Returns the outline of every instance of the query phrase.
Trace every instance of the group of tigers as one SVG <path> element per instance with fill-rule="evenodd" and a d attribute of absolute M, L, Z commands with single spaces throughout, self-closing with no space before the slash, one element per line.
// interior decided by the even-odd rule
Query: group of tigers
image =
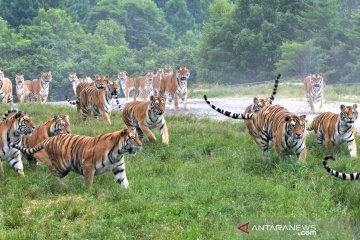
<path fill-rule="evenodd" d="M 357 151 L 355 139 L 356 131 L 354 124 L 358 116 L 357 108 L 357 104 L 350 106 L 340 105 L 340 113 L 325 112 L 318 115 L 314 118 L 309 127 L 306 127 L 306 116 L 292 113 L 284 107 L 280 105 L 273 105 L 272 102 L 277 92 L 280 74 L 276 77 L 272 95 L 266 99 L 259 99 L 255 97 L 252 104 L 247 107 L 244 113 L 234 113 L 227 111 L 212 105 L 205 94 L 204 99 L 209 106 L 220 113 L 231 118 L 244 120 L 245 125 L 250 135 L 263 150 L 264 155 L 264 159 L 268 159 L 269 144 L 272 140 L 275 149 L 278 155 L 289 157 L 291 153 L 295 153 L 297 157 L 300 161 L 305 161 L 307 152 L 306 145 L 306 130 L 315 132 L 318 144 L 323 144 L 328 148 L 339 144 L 346 141 L 351 158 L 357 158 Z M 314 102 L 320 102 L 320 110 L 321 112 L 323 97 L 323 79 L 320 74 L 312 74 L 304 78 L 304 84 L 307 98 L 311 112 L 314 112 Z M 349 180 L 360 179 L 360 173 L 347 174 L 338 172 L 330 168 L 326 163 L 328 159 L 335 159 L 329 156 L 325 158 L 323 163 L 326 170 L 331 174 L 340 178 Z"/>
<path fill-rule="evenodd" d="M 69 118 L 67 115 L 57 115 L 36 128 L 31 116 L 24 112 L 14 109 L 10 109 L 3 115 L 3 119 L 0 123 L 0 134 L 2 134 L 0 141 L 1 148 L 0 155 L 0 173 L 3 173 L 1 161 L 8 161 L 9 165 L 17 171 L 20 176 L 24 176 L 24 169 L 21 156 L 29 161 L 30 165 L 36 166 L 38 159 L 45 163 L 57 177 L 64 178 L 71 170 L 84 176 L 85 184 L 89 187 L 93 184 L 93 176 L 112 171 L 116 180 L 124 188 L 128 188 L 128 181 L 126 177 L 124 155 L 125 153 L 136 154 L 142 145 L 141 140 L 145 134 L 150 143 L 157 141 L 151 129 L 160 128 L 162 143 L 169 144 L 168 130 L 164 116 L 166 100 L 165 93 L 175 100 L 179 97 L 185 100 L 188 90 L 184 88 L 190 75 L 189 67 L 183 66 L 177 68 L 175 74 L 160 75 L 155 85 L 151 82 L 152 87 L 157 86 L 156 96 L 151 95 L 149 101 L 135 101 L 127 103 L 122 113 L 122 117 L 127 128 L 116 132 L 98 135 L 94 137 L 71 134 Z M 90 78 L 78 79 L 76 74 L 70 74 L 69 79 L 73 84 L 73 89 L 77 100 L 73 102 L 66 98 L 69 102 L 76 105 L 84 120 L 91 111 L 96 118 L 100 113 L 104 118 L 105 123 L 110 124 L 111 103 L 113 95 L 117 97 L 118 81 L 110 81 L 107 75 L 97 75 L 94 82 Z M 135 83 L 135 95 L 142 85 Z M 148 78 L 144 78 L 146 88 Z M 125 87 L 128 79 L 125 74 L 125 83 Z"/>

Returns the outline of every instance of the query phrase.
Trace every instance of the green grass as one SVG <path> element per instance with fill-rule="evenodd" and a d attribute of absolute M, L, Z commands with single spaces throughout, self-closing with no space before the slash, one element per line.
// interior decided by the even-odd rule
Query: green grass
<path fill-rule="evenodd" d="M 204 94 L 213 97 L 239 97 L 237 98 L 245 97 L 249 97 L 251 98 L 255 96 L 262 98 L 270 96 L 273 88 L 273 83 L 268 83 L 263 85 L 251 86 L 230 86 L 214 84 L 213 85 L 207 84 L 201 84 L 193 85 L 189 93 L 191 98 L 202 98 Z M 350 101 L 356 102 L 360 101 L 360 97 L 358 93 L 360 92 L 360 86 L 354 85 L 355 86 L 338 84 L 336 85 L 326 85 L 324 91 L 324 96 L 326 100 L 337 101 Z M 280 83 L 277 94 L 274 98 L 305 98 L 305 93 L 303 85 L 296 85 L 284 83 Z"/>
<path fill-rule="evenodd" d="M 87 190 L 81 176 L 73 173 L 64 178 L 63 185 L 50 175 L 43 163 L 36 169 L 32 169 L 24 161 L 26 177 L 22 178 L 4 162 L 5 173 L 0 179 L 2 185 L 0 189 L 0 239 L 245 239 L 302 239 L 293 231 L 251 231 L 248 236 L 236 229 L 240 225 L 250 221 L 250 228 L 255 224 L 316 225 L 316 237 L 308 237 L 312 239 L 360 239 L 360 186 L 358 182 L 347 182 L 336 179 L 325 172 L 321 160 L 328 151 L 318 147 L 313 134 L 308 135 L 308 157 L 306 163 L 300 163 L 294 159 L 290 161 L 281 159 L 272 150 L 270 161 L 262 161 L 262 152 L 249 136 L 242 123 L 222 122 L 191 117 L 167 116 L 170 139 L 169 147 L 160 143 L 152 144 L 145 140 L 141 152 L 135 156 L 126 156 L 126 169 L 130 187 L 124 191 L 114 180 L 112 174 L 108 173 L 95 177 L 93 187 Z M 112 114 L 112 126 L 105 126 L 102 121 L 96 122 L 92 119 L 86 124 L 82 124 L 74 108 L 64 106 L 42 105 L 18 105 L 19 109 L 28 111 L 38 125 L 58 113 L 69 113 L 73 133 L 91 135 L 114 131 L 124 127 L 119 113 Z M 360 169 L 359 159 L 350 160 L 345 144 L 334 149 L 338 161 L 329 163 L 336 169 L 351 172 Z M 155 129 L 156 137 L 160 139 L 159 131 Z M 2 104 L 0 112 L 5 111 L 6 107 Z"/>

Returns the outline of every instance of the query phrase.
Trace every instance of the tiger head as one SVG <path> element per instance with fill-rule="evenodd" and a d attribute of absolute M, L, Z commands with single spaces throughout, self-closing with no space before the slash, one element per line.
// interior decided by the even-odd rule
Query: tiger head
<path fill-rule="evenodd" d="M 358 116 L 357 108 L 357 104 L 352 105 L 354 106 L 349 106 L 341 105 L 340 107 L 341 111 L 340 116 L 340 121 L 345 125 L 349 126 L 349 127 L 353 126 L 354 123 Z"/>
<path fill-rule="evenodd" d="M 177 67 L 176 74 L 177 79 L 179 79 L 181 81 L 187 81 L 189 79 L 190 75 L 189 67 L 185 66 L 179 66 L 181 67 Z"/>
<path fill-rule="evenodd" d="M 294 139 L 299 139 L 303 137 L 305 133 L 306 121 L 306 115 L 296 116 L 298 115 L 287 115 L 285 118 L 286 126 L 285 128 L 288 135 Z"/>
<path fill-rule="evenodd" d="M 124 154 L 125 152 L 129 152 L 129 153 L 134 155 L 139 151 L 141 146 L 142 146 L 142 142 L 141 142 L 135 127 L 130 127 L 127 129 L 123 129 L 120 134 L 121 138 L 119 144 L 120 146 L 118 152 L 120 154 Z M 122 144 L 122 148 L 121 146 Z"/>
<path fill-rule="evenodd" d="M 127 75 L 126 71 L 121 71 L 117 73 L 117 77 L 118 81 L 120 81 L 121 84 L 124 84 L 125 83 L 127 79 Z"/>
<path fill-rule="evenodd" d="M 165 110 L 165 106 L 166 100 L 164 97 L 160 96 L 151 96 L 150 99 L 150 110 L 157 115 L 161 115 L 163 114 Z"/>
<path fill-rule="evenodd" d="M 55 115 L 53 119 L 51 120 L 52 122 L 50 129 L 51 135 L 56 135 L 66 133 L 70 133 L 71 131 L 69 120 L 69 116 L 67 115 Z"/>
<path fill-rule="evenodd" d="M 51 71 L 47 71 L 49 72 L 41 72 L 41 80 L 46 83 L 51 82 L 52 78 L 52 74 Z"/>
<path fill-rule="evenodd" d="M 9 120 L 13 118 L 15 120 L 13 124 L 14 131 L 14 135 L 16 136 L 20 136 L 22 134 L 29 135 L 34 131 L 35 127 L 35 125 L 31 118 L 27 113 L 20 111 L 10 118 L 9 119 Z"/>
<path fill-rule="evenodd" d="M 69 73 L 68 80 L 69 78 L 70 82 L 75 83 L 77 83 L 79 80 L 76 74 L 77 73 Z"/>
<path fill-rule="evenodd" d="M 163 69 L 163 72 L 165 76 L 169 76 L 173 74 L 173 70 L 171 66 L 169 65 L 165 65 Z"/>
<path fill-rule="evenodd" d="M 117 95 L 117 90 L 119 87 L 118 82 L 116 81 L 109 81 L 107 87 L 107 88 L 111 95 Z"/>
<path fill-rule="evenodd" d="M 253 102 L 251 109 L 252 112 L 257 112 L 264 107 L 270 104 L 269 100 L 267 99 L 259 99 L 256 97 L 254 97 Z"/>
<path fill-rule="evenodd" d="M 16 85 L 19 87 L 22 87 L 24 83 L 24 75 L 17 75 L 16 73 L 15 78 Z"/>
<path fill-rule="evenodd" d="M 95 86 L 99 89 L 103 89 L 109 84 L 108 75 L 96 75 L 95 78 Z"/>
<path fill-rule="evenodd" d="M 322 89 L 323 83 L 323 79 L 321 75 L 319 74 L 312 74 L 311 76 L 311 80 L 310 80 L 312 87 L 315 92 L 320 91 L 321 87 Z"/>

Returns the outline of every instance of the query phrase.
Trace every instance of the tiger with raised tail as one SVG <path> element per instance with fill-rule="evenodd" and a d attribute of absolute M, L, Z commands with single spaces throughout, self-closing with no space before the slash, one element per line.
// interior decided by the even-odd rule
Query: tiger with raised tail
<path fill-rule="evenodd" d="M 13 103 L 12 88 L 12 84 L 10 80 L 11 79 L 5 78 L 4 72 L 0 69 L 0 102 L 7 103 Z"/>
<path fill-rule="evenodd" d="M 309 76 L 305 77 L 304 82 L 304 86 L 308 103 L 310 107 L 311 112 L 315 113 L 314 103 L 316 103 L 320 102 L 319 111 L 320 113 L 322 110 L 323 101 L 324 89 L 324 82 L 323 77 L 319 74 L 310 74 Z"/>
<path fill-rule="evenodd" d="M 328 148 L 345 142 L 347 143 L 349 152 L 351 157 L 356 158 L 357 156 L 357 149 L 355 140 L 356 130 L 354 123 L 358 116 L 357 107 L 357 103 L 352 106 L 346 106 L 342 104 L 340 107 L 341 112 L 338 114 L 327 112 L 321 114 L 315 117 L 312 122 L 310 128 L 308 128 L 309 131 L 314 130 L 317 137 L 318 144 L 324 144 Z"/>
<path fill-rule="evenodd" d="M 25 98 L 28 97 L 29 101 L 33 101 L 34 100 L 33 91 L 33 85 L 32 81 L 24 79 L 24 75 L 17 75 L 15 76 L 16 88 L 16 94 L 18 99 L 20 103 L 24 103 L 25 102 Z"/>
<path fill-rule="evenodd" d="M 261 108 L 258 112 L 252 113 L 232 113 L 218 108 L 210 103 L 204 95 L 204 97 L 207 103 L 215 110 L 227 116 L 235 119 L 250 120 L 252 121 L 253 136 L 258 145 L 262 147 L 265 159 L 269 159 L 268 153 L 270 140 L 274 143 L 275 150 L 280 156 L 289 155 L 290 151 L 295 153 L 299 160 L 304 161 L 306 160 L 306 153 L 307 153 L 305 141 L 306 132 L 305 131 L 305 123 L 306 116 L 304 115 L 299 116 L 290 112 L 285 108 L 279 105 L 268 105 Z"/>
<path fill-rule="evenodd" d="M 360 180 L 360 172 L 351 173 L 347 173 L 339 172 L 329 167 L 327 163 L 328 160 L 332 160 L 335 161 L 335 158 L 332 156 L 326 156 L 323 161 L 323 165 L 326 171 L 332 175 L 343 180 Z"/>
<path fill-rule="evenodd" d="M 244 112 L 246 114 L 255 113 L 259 111 L 262 108 L 268 105 L 272 104 L 273 100 L 274 102 L 275 97 L 274 97 L 277 93 L 279 81 L 281 74 L 278 74 L 277 78 L 275 80 L 274 84 L 273 91 L 270 97 L 266 98 L 266 99 L 254 97 L 253 102 L 253 103 L 246 108 Z M 256 139 L 258 136 L 257 131 L 253 124 L 253 120 L 244 120 L 244 125 L 245 125 L 247 129 L 249 134 L 254 138 L 255 142 L 257 142 Z M 227 111 L 225 111 L 219 108 L 217 108 L 208 101 L 206 95 L 204 95 L 205 100 L 213 109 L 226 116 L 231 117 L 232 113 Z"/>
<path fill-rule="evenodd" d="M 114 95 L 117 99 L 117 90 L 118 88 L 117 81 L 112 81 L 106 80 L 105 82 L 106 84 L 104 88 L 99 89 L 95 87 L 87 87 L 81 91 L 79 99 L 80 113 L 81 111 L 83 121 L 86 121 L 88 115 L 92 112 L 95 119 L 97 119 L 100 114 L 102 115 L 105 123 L 107 124 L 111 124 L 110 116 L 112 109 L 112 98 Z M 120 107 L 118 100 L 116 104 Z"/>
<path fill-rule="evenodd" d="M 136 154 L 142 145 L 135 128 L 129 128 L 111 133 L 98 135 L 94 137 L 69 134 L 62 134 L 46 139 L 34 148 L 25 148 L 18 144 L 11 143 L 11 146 L 27 154 L 34 155 L 35 158 L 39 159 L 48 165 L 51 170 L 57 177 L 62 178 L 66 176 L 71 170 L 84 176 L 85 183 L 88 188 L 92 186 L 94 176 L 107 172 L 112 171 L 116 181 L 124 188 L 128 188 L 128 181 L 125 170 L 125 161 L 124 157 L 125 153 Z"/>
<path fill-rule="evenodd" d="M 68 115 L 56 115 L 50 119 L 46 122 L 35 128 L 32 134 L 28 136 L 29 135 L 22 135 L 21 140 L 21 146 L 23 147 L 30 148 L 34 147 L 46 139 L 60 134 L 70 133 L 71 129 Z M 37 161 L 33 155 L 24 154 L 24 157 L 29 161 L 30 165 L 35 166 L 37 165 Z"/>
<path fill-rule="evenodd" d="M 160 129 L 162 141 L 164 144 L 168 144 L 169 140 L 168 131 L 166 123 L 164 116 L 165 106 L 165 98 L 158 96 L 157 97 L 151 96 L 150 101 L 144 102 L 133 102 L 126 104 L 122 114 L 123 122 L 129 127 L 136 127 L 141 139 L 145 133 L 147 139 L 151 142 L 155 142 L 156 138 L 150 129 L 156 128 Z"/>
<path fill-rule="evenodd" d="M 48 72 L 41 72 L 40 77 L 41 78 L 32 80 L 33 88 L 33 95 L 38 103 L 46 103 L 47 101 L 48 96 L 49 92 L 49 84 L 52 80 L 52 75 L 51 71 L 46 71 Z"/>
<path fill-rule="evenodd" d="M 24 112 L 13 109 L 9 109 L 3 116 L 3 120 L 0 124 L 0 135 L 1 133 L 0 142 L 0 149 L 1 147 L 0 156 L 0 174 L 4 174 L 2 163 L 2 161 L 8 161 L 9 165 L 17 171 L 20 176 L 24 176 L 23 162 L 22 162 L 19 150 L 15 148 L 11 147 L 10 143 L 15 143 L 21 145 L 21 136 L 31 134 L 35 128 L 35 126 L 30 116 Z M 13 116 L 8 117 L 11 113 Z"/>

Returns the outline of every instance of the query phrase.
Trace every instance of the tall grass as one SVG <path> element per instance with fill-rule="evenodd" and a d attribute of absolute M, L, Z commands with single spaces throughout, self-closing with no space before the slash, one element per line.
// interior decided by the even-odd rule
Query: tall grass
<path fill-rule="evenodd" d="M 309 134 L 307 143 L 308 149 L 307 163 L 299 163 L 295 158 L 289 161 L 281 159 L 272 151 L 270 161 L 263 161 L 261 151 L 249 136 L 242 123 L 218 122 L 203 118 L 172 116 L 166 116 L 171 141 L 167 147 L 159 141 L 155 144 L 150 144 L 147 140 L 143 140 L 143 149 L 135 156 L 126 156 L 126 169 L 129 181 L 129 188 L 124 190 L 115 182 L 111 173 L 95 176 L 92 189 L 86 189 L 82 176 L 72 173 L 64 178 L 63 185 L 50 175 L 44 164 L 33 170 L 24 161 L 26 177 L 21 178 L 4 162 L 5 174 L 0 177 L 2 185 L 0 189 L 0 239 L 245 239 L 301 239 L 295 231 L 251 231 L 248 236 L 236 229 L 240 225 L 250 221 L 250 227 L 256 224 L 283 224 L 316 225 L 316 239 L 360 239 L 360 185 L 356 182 L 341 181 L 329 175 L 322 167 L 321 160 L 326 153 L 333 152 L 318 147 L 313 134 Z M 74 108 L 64 106 L 23 104 L 17 107 L 30 113 L 38 124 L 59 113 L 69 113 L 73 133 L 91 135 L 114 131 L 124 127 L 120 113 L 116 113 L 111 116 L 112 126 L 105 126 L 102 121 L 96 122 L 91 118 L 87 124 L 82 123 Z M 360 163 L 358 159 L 351 160 L 344 144 L 334 150 L 337 161 L 329 164 L 336 169 L 347 171 L 360 170 Z M 160 139 L 159 131 L 155 129 L 155 135 Z M 0 112 L 5 111 L 6 107 L 2 104 Z"/>

